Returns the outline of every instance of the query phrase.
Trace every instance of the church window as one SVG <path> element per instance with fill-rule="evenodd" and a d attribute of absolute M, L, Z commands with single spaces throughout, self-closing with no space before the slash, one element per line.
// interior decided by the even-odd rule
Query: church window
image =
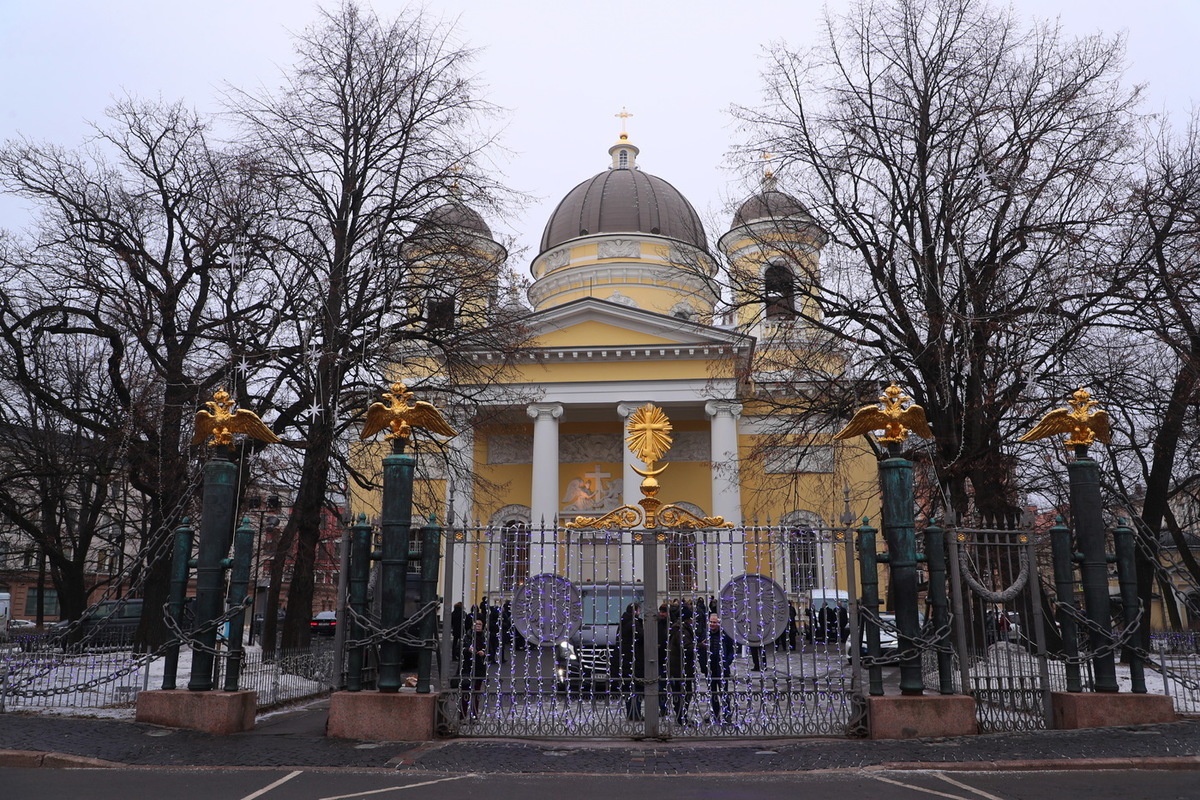
<path fill-rule="evenodd" d="M 818 534 L 810 528 L 796 528 L 787 534 L 789 571 L 791 591 L 796 592 L 819 588 L 818 573 Z"/>
<path fill-rule="evenodd" d="M 619 155 L 618 164 L 620 169 L 627 169 L 629 161 L 629 154 L 627 150 L 620 150 Z"/>
<path fill-rule="evenodd" d="M 501 541 L 500 590 L 505 591 L 515 591 L 529 578 L 530 550 L 530 534 L 525 524 L 517 520 L 509 520 L 501 527 Z"/>
<path fill-rule="evenodd" d="M 453 327 L 455 311 L 453 298 L 436 297 L 428 299 L 427 308 L 427 327 L 432 330 L 447 330 Z"/>
<path fill-rule="evenodd" d="M 763 288 L 763 295 L 765 310 L 765 318 L 773 320 L 787 320 L 792 319 L 796 316 L 795 301 L 795 280 L 788 266 L 772 263 L 767 266 L 764 273 Z"/>
<path fill-rule="evenodd" d="M 667 588 L 669 592 L 685 592 L 694 591 L 696 587 L 696 541 L 694 532 L 676 532 L 671 534 L 667 544 Z"/>

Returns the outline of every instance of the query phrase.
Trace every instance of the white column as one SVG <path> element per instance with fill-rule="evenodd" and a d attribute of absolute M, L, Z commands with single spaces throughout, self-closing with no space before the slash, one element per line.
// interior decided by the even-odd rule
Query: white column
<path fill-rule="evenodd" d="M 636 506 L 642 495 L 639 488 L 642 477 L 634 470 L 634 466 L 644 468 L 644 466 L 625 444 L 626 430 L 629 416 L 644 403 L 626 403 L 617 405 L 617 412 L 621 419 L 621 449 L 623 454 L 622 491 L 622 504 Z M 632 532 L 623 530 L 620 547 L 621 557 L 620 564 L 622 581 L 644 581 L 644 567 L 643 548 L 633 545 Z"/>
<path fill-rule="evenodd" d="M 459 434 L 448 441 L 448 465 L 446 505 L 444 516 L 447 525 L 462 526 L 472 525 L 476 522 L 473 506 L 473 480 L 475 472 L 474 455 L 474 432 L 468 419 L 453 417 L 453 422 Z"/>
<path fill-rule="evenodd" d="M 739 469 L 737 417 L 741 414 L 742 406 L 734 401 L 714 400 L 706 403 L 705 412 L 710 418 L 712 508 L 710 513 L 738 526 L 742 524 Z M 735 533 L 721 535 L 722 542 L 729 542 L 728 548 L 721 546 L 718 560 L 710 570 L 710 584 L 720 588 L 731 578 L 746 572 L 744 536 Z"/>
<path fill-rule="evenodd" d="M 446 507 L 444 517 L 448 535 L 453 535 L 453 529 L 474 525 L 476 521 L 473 515 L 474 433 L 468 418 L 452 417 L 452 423 L 459 433 L 449 441 Z M 452 598 L 448 597 L 447 602 L 462 601 L 470 607 L 469 598 L 476 596 L 475 576 L 466 566 L 471 563 L 471 554 L 467 549 L 467 542 L 474 537 L 465 536 L 454 543 L 452 573 L 453 577 Z"/>
<path fill-rule="evenodd" d="M 620 444 L 623 456 L 623 470 L 622 474 L 623 488 L 622 500 L 624 504 L 636 506 L 642 496 L 639 488 L 641 479 L 633 467 L 645 468 L 643 464 L 625 444 L 626 430 L 629 416 L 643 404 L 625 403 L 617 405 L 617 412 L 622 421 L 621 425 Z"/>
<path fill-rule="evenodd" d="M 558 460 L 559 440 L 558 420 L 563 415 L 563 405 L 559 403 L 535 403 L 527 406 L 527 412 L 534 422 L 532 468 L 531 511 L 532 532 L 531 575 L 557 571 L 555 539 L 559 501 L 559 464 Z"/>

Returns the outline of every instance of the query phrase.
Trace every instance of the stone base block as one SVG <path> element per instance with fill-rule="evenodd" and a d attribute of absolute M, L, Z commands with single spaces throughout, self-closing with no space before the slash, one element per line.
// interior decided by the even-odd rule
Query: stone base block
<path fill-rule="evenodd" d="M 225 735 L 254 729 L 257 702 L 256 692 L 247 690 L 234 692 L 214 691 L 154 690 L 140 692 L 137 697 L 136 710 L 136 721 L 221 735 Z"/>
<path fill-rule="evenodd" d="M 371 741 L 429 741 L 435 738 L 438 693 L 418 694 L 411 692 L 383 693 L 374 691 L 352 692 L 335 692 L 331 697 L 326 733 L 329 737 Z"/>
<path fill-rule="evenodd" d="M 1171 698 L 1164 695 L 1154 694 L 1104 693 L 1088 692 L 1082 693 L 1052 692 L 1052 703 L 1055 729 L 1072 729 L 1150 724 L 1173 722 L 1176 718 Z"/>
<path fill-rule="evenodd" d="M 867 698 L 869 712 L 868 719 L 871 739 L 904 739 L 971 735 L 978 734 L 974 698 L 962 695 L 923 695 L 919 696 L 888 696 Z"/>

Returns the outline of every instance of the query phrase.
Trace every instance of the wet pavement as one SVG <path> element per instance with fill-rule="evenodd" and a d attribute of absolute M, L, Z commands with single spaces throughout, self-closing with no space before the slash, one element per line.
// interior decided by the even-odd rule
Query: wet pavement
<path fill-rule="evenodd" d="M 328 701 L 318 701 L 303 708 L 262 717 L 253 731 L 223 737 L 126 721 L 53 717 L 18 713 L 0 714 L 0 766 L 29 766 L 34 754 L 56 753 L 70 758 L 46 760 L 48 765 L 71 766 L 72 759 L 93 759 L 131 766 L 265 767 L 379 769 L 444 773 L 711 774 L 758 774 L 925 765 L 993 769 L 1136 767 L 1200 769 L 1200 719 L 1137 727 L 993 734 L 966 737 L 893 741 L 871 741 L 841 738 L 744 741 L 550 741 L 458 739 L 416 744 L 349 741 L 324 737 Z"/>

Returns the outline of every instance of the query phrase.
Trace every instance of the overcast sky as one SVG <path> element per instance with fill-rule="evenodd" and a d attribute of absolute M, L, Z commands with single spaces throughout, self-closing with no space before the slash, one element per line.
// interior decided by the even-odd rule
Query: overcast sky
<path fill-rule="evenodd" d="M 608 166 L 607 151 L 621 128 L 614 115 L 624 106 L 635 115 L 628 122 L 631 140 L 641 148 L 639 166 L 679 187 L 709 224 L 710 241 L 720 235 L 729 221 L 728 205 L 747 191 L 726 160 L 726 152 L 738 136 L 726 111 L 731 103 L 753 104 L 759 96 L 762 46 L 778 39 L 799 47 L 812 43 L 823 3 L 794 0 L 592 2 L 582 0 L 428 0 L 427 12 L 455 23 L 459 38 L 481 51 L 474 66 L 490 100 L 508 110 L 501 141 L 511 152 L 500 164 L 507 184 L 534 197 L 535 201 L 506 220 L 488 219 L 495 229 L 524 248 L 513 265 L 523 271 L 528 266 L 549 213 L 569 188 Z M 207 0 L 192 3 L 143 0 L 0 0 L 0 139 L 21 134 L 67 146 L 77 146 L 114 97 L 126 94 L 184 101 L 202 111 L 218 110 L 220 89 L 226 82 L 245 88 L 277 85 L 279 72 L 292 58 L 289 31 L 301 31 L 315 19 L 317 4 L 301 0 Z M 1148 83 L 1147 108 L 1185 114 L 1200 96 L 1195 83 L 1200 25 L 1200 0 L 1018 0 L 1012 4 L 1020 15 L 1057 16 L 1070 34 L 1127 32 L 1131 82 Z M 30 219 L 23 206 L 0 197 L 0 227 L 23 229 Z M 377 0 L 369 4 L 384 16 L 396 15 L 407 3 Z"/>

